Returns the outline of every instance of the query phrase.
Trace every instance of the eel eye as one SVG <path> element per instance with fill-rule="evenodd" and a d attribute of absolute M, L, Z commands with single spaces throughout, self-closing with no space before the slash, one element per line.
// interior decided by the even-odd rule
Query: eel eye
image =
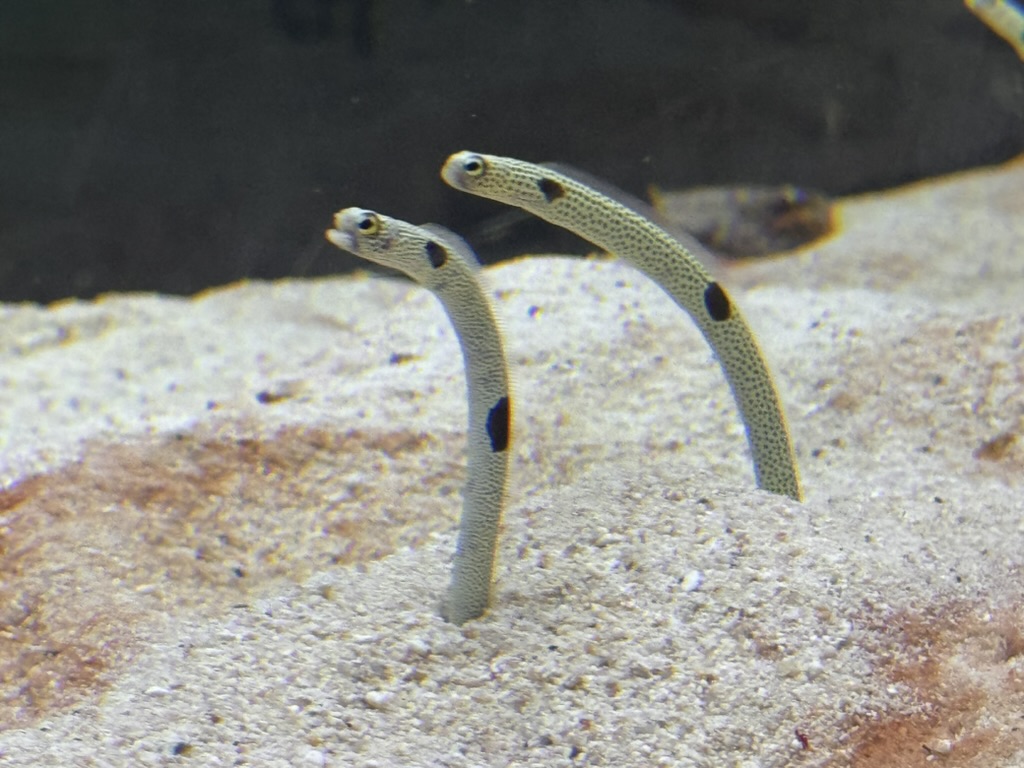
<path fill-rule="evenodd" d="M 468 176 L 475 177 L 479 177 L 484 173 L 485 167 L 485 162 L 482 156 L 473 154 L 465 158 L 462 163 L 462 169 Z"/>
<path fill-rule="evenodd" d="M 367 211 L 357 220 L 356 225 L 361 234 L 368 235 L 375 235 L 380 229 L 380 218 L 374 213 Z"/>

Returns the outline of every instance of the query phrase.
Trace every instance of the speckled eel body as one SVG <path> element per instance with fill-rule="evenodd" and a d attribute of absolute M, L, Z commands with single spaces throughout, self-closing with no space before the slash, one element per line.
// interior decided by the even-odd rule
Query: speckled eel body
<path fill-rule="evenodd" d="M 755 337 L 724 289 L 715 281 L 687 247 L 692 241 L 681 240 L 630 206 L 594 188 L 593 184 L 557 169 L 502 157 L 461 151 L 449 157 L 442 170 L 442 178 L 454 188 L 525 209 L 543 219 L 567 229 L 611 253 L 626 260 L 656 282 L 693 318 L 718 358 L 736 400 L 752 452 L 758 487 L 799 500 L 802 496 L 795 457 L 786 421 L 770 374 Z"/>
<path fill-rule="evenodd" d="M 335 215 L 334 228 L 325 233 L 331 243 L 360 257 L 402 271 L 435 294 L 446 311 L 459 338 L 465 366 L 469 407 L 468 430 L 468 467 L 458 541 L 451 584 L 442 609 L 443 616 L 457 625 L 481 616 L 489 605 L 498 532 L 505 499 L 512 412 L 506 359 L 497 323 L 477 274 L 476 259 L 469 247 L 455 234 L 434 225 L 416 226 L 360 208 L 346 208 Z"/>

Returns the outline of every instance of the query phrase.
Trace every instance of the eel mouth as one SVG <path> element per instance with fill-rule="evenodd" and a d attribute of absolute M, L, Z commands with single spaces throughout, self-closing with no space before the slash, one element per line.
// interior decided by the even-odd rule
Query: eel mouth
<path fill-rule="evenodd" d="M 462 162 L 464 158 L 472 153 L 464 151 L 450 155 L 443 165 L 441 171 L 441 178 L 450 186 L 457 189 L 465 190 L 467 186 L 465 179 L 465 174 L 462 168 Z"/>
<path fill-rule="evenodd" d="M 326 239 L 339 248 L 355 253 L 356 248 L 354 239 L 350 233 L 336 229 L 328 229 L 325 233 Z"/>

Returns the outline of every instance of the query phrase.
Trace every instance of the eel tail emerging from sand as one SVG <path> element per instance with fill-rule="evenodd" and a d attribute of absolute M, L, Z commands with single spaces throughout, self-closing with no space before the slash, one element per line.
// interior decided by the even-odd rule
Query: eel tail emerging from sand
<path fill-rule="evenodd" d="M 338 247 L 372 262 L 402 271 L 436 295 L 446 311 L 459 339 L 465 365 L 469 408 L 468 429 L 468 471 L 452 580 L 441 610 L 445 618 L 458 625 L 482 615 L 489 605 L 499 526 L 505 499 L 511 422 L 511 405 L 507 364 L 500 333 L 486 294 L 478 279 L 478 265 L 473 253 L 460 237 L 435 225 L 416 226 L 360 208 L 346 208 L 335 215 L 334 228 L 326 232 L 327 239 Z"/>
<path fill-rule="evenodd" d="M 632 264 L 661 286 L 695 321 L 718 358 L 736 400 L 752 452 L 758 487 L 799 500 L 802 496 L 795 457 L 788 428 L 774 384 L 755 337 L 724 289 L 715 281 L 692 253 L 696 247 L 692 238 L 676 236 L 598 182 L 561 167 L 537 165 L 509 158 L 460 151 L 447 159 L 441 177 L 454 188 L 525 209 L 543 219 L 567 229 Z"/>

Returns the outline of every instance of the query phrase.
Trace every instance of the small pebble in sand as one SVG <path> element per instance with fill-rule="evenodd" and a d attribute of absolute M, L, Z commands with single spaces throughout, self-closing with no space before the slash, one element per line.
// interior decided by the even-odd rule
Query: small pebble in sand
<path fill-rule="evenodd" d="M 703 581 L 703 574 L 697 570 L 691 570 L 685 574 L 680 582 L 680 586 L 684 592 L 692 592 L 698 590 Z"/>
<path fill-rule="evenodd" d="M 394 693 L 387 691 L 379 691 L 376 690 L 367 692 L 364 696 L 364 703 L 372 709 L 381 710 L 387 707 L 394 698 Z"/>

